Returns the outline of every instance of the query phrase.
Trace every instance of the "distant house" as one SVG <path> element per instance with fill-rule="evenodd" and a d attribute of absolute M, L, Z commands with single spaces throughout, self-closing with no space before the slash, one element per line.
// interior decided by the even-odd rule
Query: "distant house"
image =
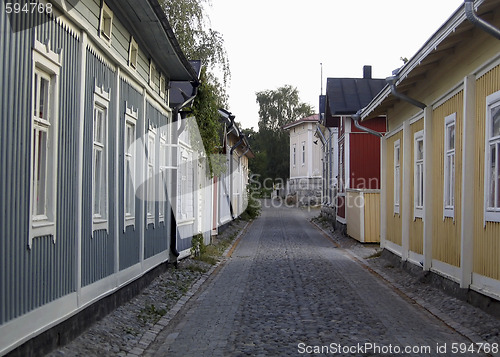
<path fill-rule="evenodd" d="M 287 184 L 287 193 L 293 195 L 297 195 L 298 202 L 308 205 L 320 204 L 322 193 L 322 174 L 321 151 L 321 143 L 315 134 L 319 124 L 319 115 L 316 114 L 311 116 L 303 118 L 292 123 L 286 125 L 282 128 L 289 131 L 290 139 L 290 177 Z"/>
<path fill-rule="evenodd" d="M 217 207 L 216 217 L 214 217 L 213 234 L 217 233 L 219 228 L 224 226 L 232 220 L 240 216 L 246 208 L 248 201 L 247 193 L 246 189 L 249 182 L 249 160 L 255 157 L 251 149 L 247 138 L 235 122 L 235 116 L 230 112 L 224 109 L 219 109 L 220 118 L 223 128 L 221 139 L 222 154 L 226 157 L 225 161 L 226 169 L 220 176 L 214 178 L 214 189 L 217 193 L 214 197 L 214 203 Z"/>
<path fill-rule="evenodd" d="M 382 140 L 381 187 L 381 246 L 408 262 L 434 273 L 467 293 L 478 292 L 492 299 L 500 300 L 500 127 L 500 0 L 480 0 L 472 2 L 464 2 L 421 48 L 388 82 L 387 86 L 368 104 L 361 114 L 362 124 L 368 124 L 372 119 L 382 115 L 387 117 L 388 132 Z M 482 306 L 492 306 L 491 302 L 485 302 Z M 486 27 L 480 26 L 485 22 L 490 24 Z"/>
<path fill-rule="evenodd" d="M 3 25 L 0 41 L 8 45 L 0 48 L 0 67 L 2 82 L 0 153 L 0 247 L 0 356 L 18 348 L 18 356 L 34 351 L 41 355 L 60 343 L 66 342 L 104 313 L 108 312 L 140 286 L 141 279 L 164 268 L 167 261 L 176 262 L 178 252 L 189 248 L 190 240 L 177 241 L 175 214 L 176 202 L 168 199 L 176 196 L 177 176 L 178 120 L 181 109 L 193 99 L 198 78 L 196 71 L 181 51 L 163 11 L 156 0 L 135 1 L 129 0 L 81 0 L 44 2 L 30 15 L 0 13 L 0 21 Z M 185 99 L 175 104 L 169 102 L 171 82 L 186 82 Z M 32 345 L 22 349 L 29 340 Z"/>
<path fill-rule="evenodd" d="M 385 85 L 385 79 L 373 79 L 371 66 L 364 66 L 363 71 L 363 78 L 328 78 L 326 92 L 326 110 L 324 123 L 326 127 L 338 127 L 338 174 L 336 196 L 333 203 L 337 209 L 336 216 L 337 224 L 344 227 L 350 236 L 363 242 L 375 242 L 379 240 L 378 224 L 371 224 L 378 221 L 378 209 L 372 209 L 378 207 L 380 180 L 380 138 L 370 134 L 356 127 L 351 117 L 370 102 Z M 363 124 L 374 131 L 383 133 L 386 129 L 385 119 L 382 115 Z M 326 162 L 334 162 L 333 158 L 325 157 Z M 326 178 L 326 182 L 333 182 L 333 179 Z"/>

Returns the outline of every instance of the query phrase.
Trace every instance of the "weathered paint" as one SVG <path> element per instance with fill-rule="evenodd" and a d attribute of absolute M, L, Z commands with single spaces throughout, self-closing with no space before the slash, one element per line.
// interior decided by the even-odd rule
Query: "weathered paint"
<path fill-rule="evenodd" d="M 415 184 L 414 179 L 415 169 L 415 165 L 412 163 L 411 168 L 410 180 L 411 182 L 410 188 L 411 187 L 410 195 L 409 199 L 412 212 L 410 224 L 409 249 L 413 252 L 420 254 L 423 254 L 423 222 L 422 218 L 417 217 L 413 219 Z M 424 129 L 424 122 L 423 118 L 410 125 L 411 135 L 412 139 L 414 136 L 414 134 Z M 415 145 L 414 141 L 412 140 L 411 150 L 411 154 L 410 159 L 414 161 Z M 425 182 L 424 184 L 424 191 L 425 189 Z"/>
<path fill-rule="evenodd" d="M 458 267 L 460 266 L 461 232 L 460 233 L 461 211 L 461 185 L 462 159 L 462 138 L 463 116 L 463 92 L 462 90 L 444 103 L 433 110 L 433 150 L 435 154 L 433 157 L 433 185 L 435 188 L 433 196 L 433 210 L 434 214 L 432 247 L 433 259 Z M 455 141 L 455 201 L 454 218 L 444 218 L 443 208 L 444 208 L 444 140 L 445 117 L 456 112 Z"/>
<path fill-rule="evenodd" d="M 476 85 L 476 153 L 477 163 L 473 183 L 471 178 L 471 187 L 478 190 L 474 201 L 475 210 L 474 258 L 473 269 L 475 273 L 500 281 L 500 223 L 487 222 L 484 225 L 484 191 L 485 139 L 486 107 L 486 98 L 487 96 L 500 90 L 500 66 L 496 66 L 481 77 L 477 78 Z"/>

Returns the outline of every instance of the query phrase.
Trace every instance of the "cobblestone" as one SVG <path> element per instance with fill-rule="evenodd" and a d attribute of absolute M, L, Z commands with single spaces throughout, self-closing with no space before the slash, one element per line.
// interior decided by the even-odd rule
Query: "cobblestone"
<path fill-rule="evenodd" d="M 394 267 L 380 255 L 378 245 L 363 245 L 323 227 L 323 234 L 308 221 L 319 215 L 319 209 L 275 208 L 264 208 L 262 217 L 252 223 L 233 252 L 228 247 L 226 254 L 231 256 L 207 273 L 198 275 L 184 268 L 190 261 L 181 262 L 179 271 L 185 270 L 191 287 L 180 303 L 179 296 L 154 295 L 160 285 L 173 280 L 172 269 L 159 278 L 138 297 L 101 321 L 69 345 L 51 354 L 51 356 L 102 355 L 135 356 L 182 356 L 189 355 L 212 356 L 275 356 L 299 354 L 299 346 L 353 346 L 357 344 L 374 343 L 380 346 L 432 346 L 432 355 L 436 355 L 436 346 L 447 343 L 447 353 L 439 355 L 450 355 L 451 343 L 489 342 L 498 344 L 500 324 L 498 319 L 427 284 L 418 277 Z M 151 303 L 168 312 L 156 322 L 152 321 L 141 322 L 136 316 Z M 377 355 L 368 351 L 362 353 L 336 353 L 336 355 Z M 321 220 L 315 219 L 315 224 L 321 226 Z"/>

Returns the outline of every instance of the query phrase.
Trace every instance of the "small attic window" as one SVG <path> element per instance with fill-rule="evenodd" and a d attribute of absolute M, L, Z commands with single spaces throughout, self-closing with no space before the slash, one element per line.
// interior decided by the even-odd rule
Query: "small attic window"
<path fill-rule="evenodd" d="M 130 66 L 135 69 L 137 68 L 138 50 L 138 45 L 136 41 L 135 41 L 133 37 L 131 37 L 129 48 L 129 66 Z"/>
<path fill-rule="evenodd" d="M 154 80 L 156 71 L 156 67 L 152 59 L 150 59 L 149 76 L 149 84 L 152 88 L 154 85 Z"/>
<path fill-rule="evenodd" d="M 102 4 L 100 18 L 100 33 L 101 37 L 102 37 L 108 41 L 110 41 L 112 32 L 113 14 L 109 7 L 103 2 Z"/>
<path fill-rule="evenodd" d="M 159 89 L 160 91 L 160 97 L 164 99 L 166 96 L 166 80 L 164 75 L 162 74 L 160 77 Z"/>

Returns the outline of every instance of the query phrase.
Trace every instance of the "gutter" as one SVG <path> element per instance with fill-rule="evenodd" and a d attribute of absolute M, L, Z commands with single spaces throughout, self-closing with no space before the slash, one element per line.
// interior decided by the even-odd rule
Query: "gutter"
<path fill-rule="evenodd" d="M 500 29 L 498 29 L 489 23 L 482 19 L 477 16 L 474 9 L 474 0 L 465 0 L 464 2 L 465 14 L 468 20 L 477 27 L 481 29 L 487 33 L 500 40 Z"/>
<path fill-rule="evenodd" d="M 391 93 L 393 96 L 409 103 L 420 108 L 420 109 L 424 109 L 428 106 L 427 105 L 414 99 L 409 97 L 402 93 L 397 92 L 396 85 L 396 83 L 399 78 L 398 76 L 392 76 L 387 78 L 386 77 L 386 82 L 390 85 Z"/>
<path fill-rule="evenodd" d="M 366 127 L 362 126 L 359 122 L 361 115 L 362 110 L 358 110 L 357 114 L 351 115 L 351 119 L 354 121 L 355 127 L 363 131 L 378 137 L 381 138 L 384 136 L 382 133 L 376 131 Z"/>
<path fill-rule="evenodd" d="M 196 96 L 198 92 L 198 89 L 200 85 L 200 82 L 196 81 L 197 82 L 192 82 L 192 84 L 194 91 L 193 96 L 189 97 L 182 91 L 181 90 L 181 95 L 182 95 L 185 101 L 185 102 L 179 104 L 174 108 L 173 113 L 173 122 L 177 121 L 178 114 L 181 109 L 187 106 L 192 103 Z M 177 136 L 178 136 L 184 131 L 186 124 L 186 122 L 181 120 L 181 125 L 179 129 L 177 131 Z"/>
<path fill-rule="evenodd" d="M 239 140 L 230 150 L 230 154 L 229 158 L 230 162 L 229 161 L 230 167 L 230 175 L 232 175 L 233 167 L 232 168 L 233 164 L 232 156 L 235 149 L 243 143 L 245 137 L 244 134 L 240 134 L 239 139 Z M 230 185 L 229 195 L 230 211 L 232 219 L 234 220 L 234 212 L 232 204 L 232 200 L 233 186 L 232 177 L 230 176 Z"/>
<path fill-rule="evenodd" d="M 171 213 L 170 236 L 170 254 L 169 261 L 174 262 L 174 264 L 177 268 L 177 259 L 180 254 L 177 249 L 177 223 L 173 207 L 171 204 Z M 172 117 L 172 122 L 175 123 L 178 121 L 178 115 L 181 109 L 187 106 L 193 101 L 197 94 L 200 83 L 199 80 L 191 83 L 193 87 L 194 91 L 193 95 L 189 97 L 183 92 L 181 92 L 185 100 L 185 102 L 179 104 L 174 107 Z M 181 119 L 181 127 L 175 133 L 176 137 L 172 138 L 175 143 L 179 136 L 185 128 L 185 121 Z M 172 182 L 177 183 L 177 170 L 173 170 Z M 177 151 L 174 151 L 175 167 L 177 164 Z"/>

